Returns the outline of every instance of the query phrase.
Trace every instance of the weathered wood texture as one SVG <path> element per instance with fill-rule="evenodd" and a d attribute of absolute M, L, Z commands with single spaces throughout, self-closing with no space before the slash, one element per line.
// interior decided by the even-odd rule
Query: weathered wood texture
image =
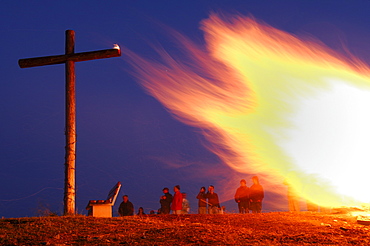
<path fill-rule="evenodd" d="M 120 49 L 106 49 L 106 50 L 83 52 L 72 54 L 60 55 L 40 57 L 34 58 L 29 58 L 21 59 L 18 61 L 20 68 L 26 68 L 39 66 L 52 65 L 64 63 L 67 61 L 71 61 L 76 62 L 98 59 L 117 57 L 121 56 L 121 52 Z"/>
<path fill-rule="evenodd" d="M 64 200 L 64 215 L 71 215 L 75 214 L 75 170 L 76 148 L 76 124 L 75 83 L 75 65 L 73 61 L 67 60 L 65 66 L 66 87 L 65 90 L 65 133 L 66 137 L 65 156 L 65 177 Z M 70 55 L 74 54 L 75 38 L 75 33 L 71 30 L 66 30 L 65 55 Z"/>

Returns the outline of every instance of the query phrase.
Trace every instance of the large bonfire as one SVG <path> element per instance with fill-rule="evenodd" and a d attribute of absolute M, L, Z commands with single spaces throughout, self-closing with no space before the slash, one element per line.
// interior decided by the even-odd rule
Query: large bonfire
<path fill-rule="evenodd" d="M 356 206 L 369 202 L 370 198 L 366 189 L 370 181 L 367 177 L 365 168 L 370 160 L 367 149 L 370 144 L 369 113 L 364 110 L 370 106 L 369 92 L 370 70 L 367 65 L 350 55 L 345 56 L 333 51 L 316 41 L 302 39 L 259 22 L 252 18 L 239 16 L 233 17 L 221 17 L 212 13 L 209 18 L 201 22 L 201 28 L 205 34 L 205 47 L 198 46 L 182 35 L 173 31 L 173 36 L 182 48 L 183 55 L 173 55 L 162 49 L 157 49 L 161 59 L 155 62 L 144 59 L 132 52 L 126 51 L 136 71 L 135 75 L 142 86 L 165 106 L 176 118 L 185 123 L 201 129 L 208 142 L 209 149 L 220 157 L 223 162 L 238 172 L 260 176 L 267 190 L 285 193 L 284 181 L 306 200 L 324 207 Z M 230 200 L 230 195 L 223 194 Z"/>

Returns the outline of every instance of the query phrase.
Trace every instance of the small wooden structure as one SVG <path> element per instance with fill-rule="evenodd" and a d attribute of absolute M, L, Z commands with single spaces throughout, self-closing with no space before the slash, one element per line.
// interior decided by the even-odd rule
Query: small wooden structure
<path fill-rule="evenodd" d="M 121 187 L 121 183 L 119 181 L 110 191 L 106 200 L 90 200 L 86 208 L 88 211 L 88 216 L 99 217 L 112 217 L 112 208 L 115 203 L 117 197 L 119 193 Z"/>

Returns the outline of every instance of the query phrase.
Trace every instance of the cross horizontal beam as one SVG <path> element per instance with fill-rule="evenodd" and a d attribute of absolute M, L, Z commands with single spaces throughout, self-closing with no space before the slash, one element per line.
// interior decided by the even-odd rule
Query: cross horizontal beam
<path fill-rule="evenodd" d="M 84 61 L 99 59 L 115 57 L 121 56 L 121 52 L 120 49 L 113 48 L 115 49 L 109 49 L 96 51 L 84 52 L 69 54 L 49 56 L 40 57 L 32 58 L 19 59 L 18 63 L 21 68 L 26 68 L 39 66 L 59 64 L 69 61 L 77 62 Z"/>

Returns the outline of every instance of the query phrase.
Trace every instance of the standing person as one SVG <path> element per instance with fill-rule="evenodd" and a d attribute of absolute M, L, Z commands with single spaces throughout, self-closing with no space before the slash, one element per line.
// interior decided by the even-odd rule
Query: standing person
<path fill-rule="evenodd" d="M 240 182 L 240 187 L 237 189 L 235 194 L 234 197 L 235 200 L 238 205 L 239 213 L 243 214 L 245 213 L 249 213 L 249 189 L 246 185 L 246 180 L 242 179 Z"/>
<path fill-rule="evenodd" d="M 130 216 L 134 215 L 134 207 L 133 205 L 129 200 L 127 195 L 124 195 L 123 198 L 123 202 L 120 204 L 119 209 L 118 211 L 120 216 Z"/>
<path fill-rule="evenodd" d="M 253 176 L 255 177 L 252 177 L 253 184 L 250 188 L 249 191 L 250 204 L 250 208 L 252 211 L 252 213 L 261 213 L 262 207 L 262 201 L 264 197 L 264 191 L 262 186 L 260 185 L 259 180 L 257 176 Z"/>
<path fill-rule="evenodd" d="M 182 214 L 189 214 L 190 208 L 190 204 L 188 200 L 186 199 L 187 195 L 186 193 L 182 193 Z"/>
<path fill-rule="evenodd" d="M 162 190 L 164 194 L 160 198 L 161 209 L 160 207 L 160 214 L 169 214 L 170 212 L 170 208 L 173 198 L 173 196 L 169 193 L 169 189 L 166 187 Z"/>
<path fill-rule="evenodd" d="M 300 199 L 293 187 L 288 182 L 284 182 L 284 184 L 288 186 L 287 192 L 288 202 L 289 211 L 292 212 L 299 212 L 300 210 L 300 203 L 299 201 Z"/>
<path fill-rule="evenodd" d="M 300 202 L 299 191 L 302 191 L 302 187 L 300 184 L 301 182 L 299 177 L 296 172 L 292 171 L 288 173 L 288 174 L 284 181 L 284 185 L 288 186 L 287 187 L 287 192 L 289 211 L 292 212 L 299 212 L 300 210 Z"/>
<path fill-rule="evenodd" d="M 217 193 L 214 192 L 214 186 L 212 185 L 210 185 L 208 189 L 207 195 L 206 196 L 208 200 L 208 213 L 211 214 L 219 214 L 220 212 L 221 207 L 220 206 L 219 199 Z"/>
<path fill-rule="evenodd" d="M 177 184 L 174 188 L 174 193 L 175 191 L 173 198 L 171 206 L 171 210 L 173 211 L 173 214 L 181 214 L 182 206 L 182 195 L 180 191 L 180 186 L 178 185 Z"/>
<path fill-rule="evenodd" d="M 198 199 L 198 214 L 206 214 L 207 212 L 207 203 L 206 199 L 207 199 L 206 193 L 206 189 L 205 187 L 201 187 L 200 191 L 197 196 L 196 198 Z"/>

